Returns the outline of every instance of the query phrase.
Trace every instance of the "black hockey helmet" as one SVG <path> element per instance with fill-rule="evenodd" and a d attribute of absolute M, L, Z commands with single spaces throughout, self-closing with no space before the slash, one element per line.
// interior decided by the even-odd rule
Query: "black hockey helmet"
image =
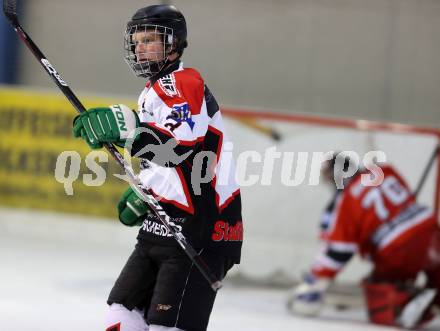
<path fill-rule="evenodd" d="M 183 50 L 187 47 L 187 34 L 186 21 L 182 13 L 174 5 L 154 5 L 142 8 L 136 11 L 132 18 L 127 24 L 125 35 L 125 50 L 126 52 L 125 59 L 137 76 L 148 78 L 158 74 L 164 68 L 168 62 L 166 57 L 171 54 L 177 52 L 179 57 L 183 54 Z M 143 31 L 154 31 L 162 36 L 163 46 L 163 54 L 162 59 L 140 61 L 137 57 L 135 50 L 136 44 L 133 40 L 133 34 Z"/>
<path fill-rule="evenodd" d="M 173 30 L 173 35 L 177 38 L 176 50 L 181 53 L 187 46 L 187 32 L 186 21 L 182 13 L 173 5 L 152 5 L 138 10 L 133 16 L 131 21 L 127 23 L 127 28 L 136 25 L 146 24 L 163 26 Z"/>
<path fill-rule="evenodd" d="M 352 174 L 349 178 L 345 178 L 345 181 L 347 181 L 351 178 L 357 174 L 359 167 L 359 161 L 354 152 L 350 151 L 335 151 L 330 159 L 322 163 L 321 174 L 326 182 L 333 184 L 335 184 L 337 188 L 341 186 L 343 178 L 343 174 L 352 169 L 356 169 L 355 173 Z"/>
<path fill-rule="evenodd" d="M 330 160 L 323 164 L 323 166 L 327 166 L 333 171 L 336 167 L 342 171 L 346 171 L 355 164 L 354 163 L 354 162 L 348 153 L 346 153 L 343 151 L 335 151 L 332 156 Z"/>

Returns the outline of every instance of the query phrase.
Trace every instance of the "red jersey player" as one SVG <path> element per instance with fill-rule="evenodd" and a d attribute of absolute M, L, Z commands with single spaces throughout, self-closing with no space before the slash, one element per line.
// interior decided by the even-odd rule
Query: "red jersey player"
<path fill-rule="evenodd" d="M 304 278 L 303 283 L 294 289 L 289 300 L 289 308 L 296 313 L 306 315 L 316 315 L 322 306 L 324 295 L 331 281 L 356 252 L 373 262 L 373 269 L 368 278 L 363 281 L 370 321 L 374 323 L 397 326 L 408 328 L 418 327 L 433 316 L 434 306 L 440 304 L 440 228 L 430 209 L 417 203 L 415 198 L 402 176 L 390 165 L 380 166 L 382 174 L 360 171 L 345 182 L 343 190 L 336 190 L 334 197 L 322 216 L 321 227 L 321 238 L 323 242 L 323 248 L 317 255 L 309 274 Z M 344 169 L 351 165 L 347 157 L 343 167 L 336 167 L 334 162 L 340 158 L 334 158 L 325 165 L 323 172 L 324 178 L 335 180 L 339 175 L 337 169 Z M 418 290 L 414 285 L 415 279 L 420 271 L 424 271 L 427 277 L 426 287 Z M 372 186 L 366 185 L 366 180 L 373 177 L 378 181 Z"/>

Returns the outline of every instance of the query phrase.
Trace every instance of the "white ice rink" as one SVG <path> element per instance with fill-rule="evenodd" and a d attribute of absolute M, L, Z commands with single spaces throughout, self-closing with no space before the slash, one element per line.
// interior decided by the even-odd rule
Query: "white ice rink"
<path fill-rule="evenodd" d="M 103 330 L 102 320 L 106 307 L 105 301 L 111 287 L 134 244 L 137 230 L 125 228 L 115 221 L 87 220 L 75 217 L 30 211 L 20 211 L 9 209 L 0 209 L 0 331 L 95 331 Z M 219 293 L 208 329 L 212 331 L 251 331 L 314 330 L 336 331 L 353 330 L 393 330 L 392 328 L 376 327 L 366 323 L 366 317 L 363 310 L 335 311 L 328 307 L 320 318 L 314 319 L 299 318 L 289 315 L 284 308 L 285 294 L 282 290 L 247 288 L 238 288 L 226 282 L 225 286 Z M 440 322 L 438 318 L 427 330 L 440 330 Z"/>

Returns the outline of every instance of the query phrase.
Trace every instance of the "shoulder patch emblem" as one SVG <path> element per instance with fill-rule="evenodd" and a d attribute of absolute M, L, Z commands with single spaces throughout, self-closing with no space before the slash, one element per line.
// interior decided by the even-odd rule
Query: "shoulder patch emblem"
<path fill-rule="evenodd" d="M 186 122 L 189 126 L 192 131 L 193 129 L 195 124 L 192 118 L 190 110 L 188 103 L 182 103 L 184 104 L 173 105 L 171 113 L 166 119 L 168 120 L 172 120 L 174 123 L 169 122 L 164 126 L 167 127 L 172 131 L 181 125 L 181 123 Z"/>
<path fill-rule="evenodd" d="M 170 74 L 169 74 L 159 79 L 158 83 L 160 87 L 164 93 L 168 96 L 172 97 L 176 96 L 180 96 L 180 95 L 176 87 L 174 75 Z"/>

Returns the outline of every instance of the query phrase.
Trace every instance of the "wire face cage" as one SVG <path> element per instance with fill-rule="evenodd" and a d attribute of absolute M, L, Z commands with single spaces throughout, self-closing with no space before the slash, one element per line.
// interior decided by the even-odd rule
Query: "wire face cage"
<path fill-rule="evenodd" d="M 145 24 L 138 24 L 127 28 L 124 37 L 124 59 L 138 77 L 150 78 L 160 72 L 164 67 L 166 63 L 168 54 L 172 51 L 175 40 L 174 36 L 173 29 L 161 25 Z"/>

